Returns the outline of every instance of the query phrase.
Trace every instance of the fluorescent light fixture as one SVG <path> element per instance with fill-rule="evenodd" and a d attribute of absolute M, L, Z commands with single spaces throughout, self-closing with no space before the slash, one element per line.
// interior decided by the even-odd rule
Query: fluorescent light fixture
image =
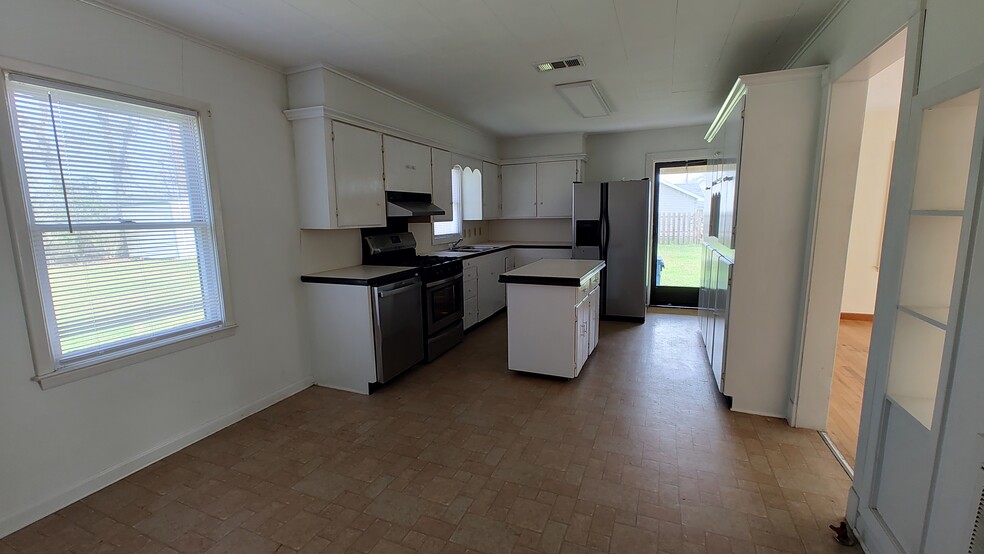
<path fill-rule="evenodd" d="M 590 118 L 610 115 L 611 109 L 593 80 L 568 83 L 554 85 L 555 89 L 570 105 L 578 114 L 585 118 Z"/>
<path fill-rule="evenodd" d="M 537 70 L 541 72 L 550 71 L 554 69 L 553 64 L 551 63 L 542 63 L 536 65 Z"/>

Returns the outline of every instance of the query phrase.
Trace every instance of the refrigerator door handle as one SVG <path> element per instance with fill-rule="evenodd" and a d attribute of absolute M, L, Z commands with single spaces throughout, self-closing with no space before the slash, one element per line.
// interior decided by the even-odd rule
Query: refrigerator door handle
<path fill-rule="evenodd" d="M 608 240 L 609 236 L 608 201 L 608 183 L 602 183 L 600 187 L 600 198 L 599 202 L 600 210 L 600 241 L 599 250 L 600 258 L 607 261 Z"/>

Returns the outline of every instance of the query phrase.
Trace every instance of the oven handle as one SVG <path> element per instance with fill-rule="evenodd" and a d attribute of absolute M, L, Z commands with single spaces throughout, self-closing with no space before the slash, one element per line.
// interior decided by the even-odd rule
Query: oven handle
<path fill-rule="evenodd" d="M 426 288 L 428 289 L 443 285 L 463 277 L 463 273 L 456 274 L 457 275 L 431 283 L 426 284 Z"/>

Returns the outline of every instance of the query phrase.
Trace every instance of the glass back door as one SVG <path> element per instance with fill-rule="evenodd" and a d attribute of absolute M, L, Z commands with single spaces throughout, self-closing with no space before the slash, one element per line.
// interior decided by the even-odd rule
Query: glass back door
<path fill-rule="evenodd" d="M 704 238 L 704 217 L 711 186 L 711 168 L 706 160 L 691 160 L 655 164 L 655 179 L 653 241 L 653 260 L 650 304 L 656 306 L 696 307 L 701 282 L 702 260 L 702 242 Z"/>

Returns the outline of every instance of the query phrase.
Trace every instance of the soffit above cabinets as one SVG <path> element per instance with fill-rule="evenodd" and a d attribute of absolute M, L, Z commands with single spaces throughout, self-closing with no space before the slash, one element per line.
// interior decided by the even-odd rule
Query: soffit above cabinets
<path fill-rule="evenodd" d="M 229 0 L 87 0 L 127 11 L 282 69 L 321 63 L 344 70 L 403 96 L 502 136 L 571 132 L 604 132 L 708 123 L 738 75 L 781 68 L 839 0 L 252 0 L 248 2 Z M 608 117 L 585 119 L 577 115 L 553 89 L 557 83 L 594 79 L 617 110 Z M 582 56 L 585 66 L 538 74 L 534 64 L 572 56 Z"/>

